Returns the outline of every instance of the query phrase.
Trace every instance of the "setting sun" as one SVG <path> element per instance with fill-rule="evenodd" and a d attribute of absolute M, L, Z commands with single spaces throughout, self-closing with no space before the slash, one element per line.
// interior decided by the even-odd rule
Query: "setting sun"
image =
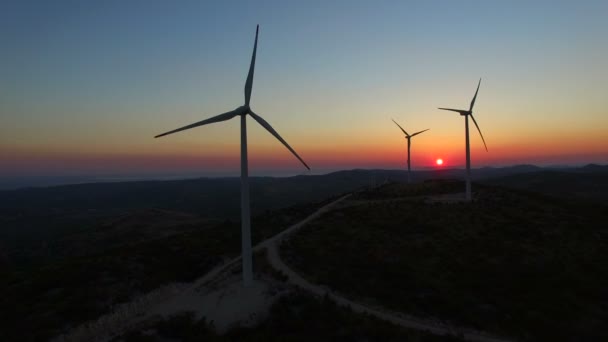
<path fill-rule="evenodd" d="M 443 164 L 443 160 L 440 158 L 436 160 L 436 164 L 439 166 Z"/>

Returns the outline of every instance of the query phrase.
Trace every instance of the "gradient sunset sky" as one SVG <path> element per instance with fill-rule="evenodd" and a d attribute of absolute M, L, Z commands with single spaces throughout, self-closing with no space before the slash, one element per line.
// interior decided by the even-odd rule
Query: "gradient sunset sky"
<path fill-rule="evenodd" d="M 243 104 L 243 89 L 251 56 L 256 24 L 261 26 L 251 107 L 274 127 L 316 172 L 355 168 L 399 168 L 405 166 L 406 142 L 391 117 L 409 131 L 431 130 L 411 140 L 413 168 L 432 167 L 437 158 L 443 158 L 445 167 L 461 167 L 464 163 L 464 120 L 457 113 L 438 111 L 437 107 L 468 108 L 478 80 L 483 78 L 474 113 L 489 146 L 486 153 L 477 131 L 470 131 L 473 167 L 530 163 L 539 165 L 556 164 L 608 163 L 608 1 L 250 1 L 2 1 L 0 13 L 0 176 L 60 174 L 200 174 L 237 175 L 239 171 L 239 119 L 207 126 L 158 139 L 154 135 L 231 110 Z M 254 121 L 248 119 L 250 160 L 252 174 L 308 174 L 301 165 L 284 147 Z"/>

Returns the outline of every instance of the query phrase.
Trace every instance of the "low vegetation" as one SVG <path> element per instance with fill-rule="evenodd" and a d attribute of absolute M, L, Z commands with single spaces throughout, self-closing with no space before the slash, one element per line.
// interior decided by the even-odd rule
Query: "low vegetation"
<path fill-rule="evenodd" d="M 281 247 L 281 252 L 289 264 L 313 281 L 360 300 L 382 305 L 398 311 L 431 317 L 524 340 L 607 340 L 608 335 L 604 322 L 608 321 L 608 212 L 603 204 L 578 203 L 537 194 L 494 187 L 476 186 L 476 200 L 472 203 L 430 203 L 417 195 L 432 187 L 447 193 L 453 185 L 438 183 L 412 186 L 389 185 L 358 197 L 375 200 L 330 212 L 308 226 Z M 393 201 L 378 201 L 385 196 Z"/>
<path fill-rule="evenodd" d="M 255 327 L 234 327 L 223 335 L 219 335 L 214 332 L 213 325 L 204 319 L 197 320 L 192 312 L 185 312 L 154 323 L 116 339 L 112 342 L 159 342 L 168 340 L 188 342 L 203 341 L 296 341 L 308 342 L 316 340 L 329 341 L 414 341 L 418 342 L 461 341 L 455 337 L 444 337 L 431 335 L 427 333 L 404 329 L 368 316 L 357 314 L 346 308 L 338 306 L 327 298 L 316 298 L 303 292 L 298 291 L 282 297 L 271 307 L 268 317 Z"/>
<path fill-rule="evenodd" d="M 509 175 L 485 180 L 484 182 L 493 185 L 506 186 L 513 188 L 522 189 L 549 194 L 557 197 L 582 200 L 591 200 L 601 202 L 608 204 L 608 166 L 589 165 L 583 168 L 566 171 L 551 170 Z"/>
<path fill-rule="evenodd" d="M 212 226 L 205 226 L 169 236 L 134 242 L 127 238 L 120 244 L 107 240 L 97 240 L 108 244 L 96 247 L 95 253 L 57 258 L 50 262 L 41 262 L 25 267 L 15 268 L 1 274 L 0 291 L 3 295 L 0 299 L 0 341 L 42 341 L 60 334 L 82 323 L 96 318 L 117 305 L 169 283 L 190 282 L 203 275 L 224 259 L 238 255 L 241 247 L 239 221 L 227 220 Z M 252 220 L 253 237 L 254 244 L 277 233 L 307 216 L 328 201 L 263 212 Z M 90 244 L 90 230 L 78 237 L 71 235 L 70 244 Z M 82 251 L 78 246 L 67 246 L 72 250 Z"/>
<path fill-rule="evenodd" d="M 516 184 L 528 179 L 533 188 L 556 197 L 506 189 L 494 185 L 478 186 L 474 204 L 449 203 L 427 198 L 455 195 L 465 189 L 461 181 L 430 181 L 411 185 L 391 183 L 356 193 L 349 200 L 355 205 L 330 212 L 298 233 L 281 249 L 288 262 L 315 282 L 324 284 L 349 296 L 400 311 L 430 316 L 524 340 L 608 340 L 603 324 L 608 320 L 608 235 L 606 225 L 608 214 L 605 199 L 605 171 L 592 169 L 593 177 L 581 173 L 582 180 L 560 187 L 558 178 L 539 175 L 514 177 Z M 207 180 L 168 182 L 139 182 L 111 185 L 85 185 L 0 192 L 0 341 L 45 341 L 161 286 L 194 280 L 225 259 L 240 252 L 240 225 L 238 213 L 238 181 L 221 179 L 209 188 Z M 259 178 L 252 186 L 254 214 L 252 225 L 254 243 L 273 235 L 311 213 L 329 201 L 313 202 L 333 194 L 375 184 L 376 173 L 358 170 L 327 175 L 284 179 Z M 403 178 L 404 173 L 395 171 L 378 177 L 378 181 Z M 338 336 L 329 331 L 341 328 L 324 321 L 325 336 Z M 322 336 L 303 331 L 310 339 Z M 571 198 L 583 198 L 586 202 L 574 202 Z"/>

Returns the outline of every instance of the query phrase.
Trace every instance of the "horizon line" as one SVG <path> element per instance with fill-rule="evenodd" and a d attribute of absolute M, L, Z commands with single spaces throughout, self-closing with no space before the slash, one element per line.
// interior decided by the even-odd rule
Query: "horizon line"
<path fill-rule="evenodd" d="M 203 179 L 227 179 L 240 178 L 237 173 L 231 173 L 219 172 L 196 175 L 197 172 L 182 172 L 180 173 L 164 173 L 131 175 L 114 173 L 100 174 L 46 175 L 29 176 L 17 175 L 0 178 L 0 191 L 10 191 L 31 188 L 39 188 L 74 185 L 112 183 L 177 181 Z M 293 172 L 289 170 L 281 171 L 274 171 L 274 174 L 267 174 L 269 170 L 251 173 L 250 178 L 286 178 L 316 176 L 323 176 L 340 172 L 366 171 L 371 172 L 375 171 L 382 172 L 403 172 L 407 174 L 407 170 L 400 168 L 328 168 L 313 172 Z M 471 170 L 494 169 L 504 169 L 524 166 L 542 169 L 574 169 L 589 166 L 594 166 L 606 167 L 608 164 L 591 163 L 576 163 L 539 165 L 533 164 L 516 164 L 501 166 L 480 166 Z M 464 171 L 465 166 L 451 166 L 449 167 L 423 167 L 411 170 L 415 172 L 429 172 Z M 12 180 L 6 180 L 2 178 L 12 178 Z"/>

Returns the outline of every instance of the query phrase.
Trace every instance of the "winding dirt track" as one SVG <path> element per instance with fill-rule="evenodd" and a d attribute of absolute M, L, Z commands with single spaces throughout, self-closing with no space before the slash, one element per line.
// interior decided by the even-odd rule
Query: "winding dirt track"
<path fill-rule="evenodd" d="M 279 252 L 279 247 L 282 242 L 310 222 L 333 209 L 352 195 L 348 194 L 320 208 L 312 214 L 278 234 L 258 244 L 253 248 L 253 252 L 267 249 L 267 256 L 272 267 L 286 275 L 289 283 L 319 296 L 327 296 L 338 304 L 349 307 L 356 312 L 370 315 L 380 319 L 406 328 L 424 331 L 438 335 L 455 335 L 469 341 L 490 342 L 501 342 L 510 340 L 470 329 L 450 325 L 437 321 L 422 319 L 387 310 L 382 308 L 374 308 L 351 300 L 326 287 L 316 285 L 308 281 L 284 263 Z M 168 298 L 151 299 L 146 305 L 138 305 L 136 309 L 124 313 L 114 312 L 100 317 L 97 321 L 87 323 L 67 334 L 58 337 L 53 341 L 82 341 L 85 335 L 89 341 L 106 341 L 125 332 L 129 329 L 136 327 L 138 323 L 144 321 L 151 313 L 150 309 L 167 300 L 174 300 L 181 296 L 187 296 L 201 287 L 220 281 L 228 271 L 240 266 L 240 256 L 219 265 L 192 283 L 174 290 Z M 112 325 L 112 329 L 107 328 Z"/>
<path fill-rule="evenodd" d="M 510 341 L 503 338 L 493 336 L 483 332 L 448 325 L 433 321 L 425 320 L 378 308 L 374 308 L 355 302 L 344 297 L 327 288 L 312 284 L 305 279 L 284 263 L 281 258 L 279 251 L 279 247 L 282 241 L 287 238 L 309 222 L 315 219 L 324 213 L 329 211 L 339 203 L 351 196 L 347 195 L 321 208 L 316 212 L 297 224 L 292 226 L 286 230 L 272 238 L 265 241 L 255 248 L 262 248 L 266 247 L 268 251 L 267 255 L 270 263 L 276 270 L 280 271 L 288 277 L 288 282 L 312 293 L 319 296 L 327 296 L 337 304 L 350 307 L 354 311 L 360 313 L 367 314 L 406 328 L 420 330 L 432 333 L 438 335 L 452 335 L 459 336 L 469 341 L 489 342 Z"/>

